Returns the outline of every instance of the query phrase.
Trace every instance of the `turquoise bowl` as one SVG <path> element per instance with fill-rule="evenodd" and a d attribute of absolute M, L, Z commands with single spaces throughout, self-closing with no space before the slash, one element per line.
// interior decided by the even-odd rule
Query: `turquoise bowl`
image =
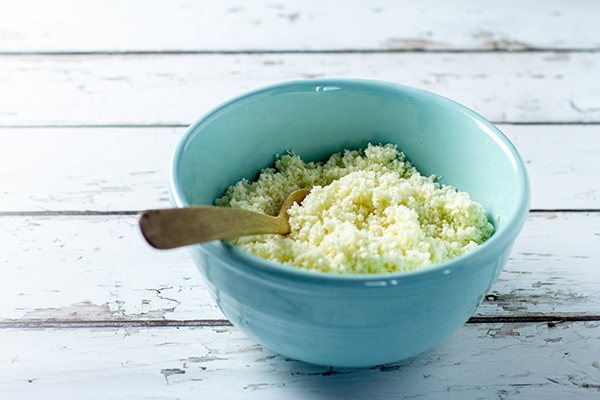
<path fill-rule="evenodd" d="M 395 143 L 422 174 L 439 176 L 441 183 L 453 185 L 484 205 L 495 228 L 493 236 L 473 252 L 428 269 L 404 273 L 340 276 L 297 269 L 257 258 L 222 241 L 190 246 L 191 255 L 202 275 L 213 299 L 225 315 L 235 326 L 266 347 L 291 358 L 322 365 L 353 367 L 381 365 L 414 356 L 438 344 L 466 322 L 475 311 L 507 261 L 512 245 L 527 216 L 530 198 L 530 189 L 525 167 L 513 145 L 495 126 L 474 112 L 450 100 L 430 92 L 386 82 L 351 79 L 320 79 L 284 82 L 248 92 L 217 106 L 191 125 L 178 143 L 171 166 L 170 189 L 174 206 L 181 207 L 196 204 L 211 204 L 232 184 L 243 178 L 252 180 L 260 169 L 272 164 L 276 155 L 292 150 L 306 161 L 322 160 L 339 151 L 366 147 L 368 143 Z"/>

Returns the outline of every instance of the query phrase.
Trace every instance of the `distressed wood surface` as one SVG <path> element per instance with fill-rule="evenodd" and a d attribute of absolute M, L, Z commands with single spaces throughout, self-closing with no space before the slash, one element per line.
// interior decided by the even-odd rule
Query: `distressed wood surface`
<path fill-rule="evenodd" d="M 511 0 L 501 2 L 487 1 L 461 1 L 460 6 L 441 0 L 395 2 L 391 0 L 380 0 L 375 2 L 317 1 L 244 2 L 240 1 L 187 1 L 151 2 L 140 0 L 121 2 L 106 0 L 91 2 L 60 0 L 49 2 L 37 0 L 22 0 L 14 3 L 6 0 L 0 16 L 0 52 L 181 51 L 283 51 L 374 50 L 385 51 L 422 49 L 431 50 L 522 50 L 550 48 L 555 49 L 600 49 L 600 30 L 597 23 L 600 5 L 592 0 L 526 2 Z"/>
<path fill-rule="evenodd" d="M 213 399 L 332 398 L 483 398 L 598 398 L 600 391 L 600 182 L 600 71 L 600 2 L 589 0 L 522 2 L 463 1 L 459 5 L 439 0 L 394 2 L 292 1 L 264 2 L 215 1 L 81 1 L 0 0 L 0 284 L 0 399 L 73 397 L 78 398 L 209 398 Z M 316 77 L 350 77 L 386 80 L 426 89 L 456 100 L 498 124 L 517 146 L 530 171 L 535 212 L 530 214 L 506 267 L 471 321 L 440 346 L 409 360 L 371 369 L 333 369 L 304 364 L 268 351 L 231 326 L 213 303 L 185 249 L 159 253 L 145 244 L 137 228 L 136 211 L 168 205 L 167 170 L 173 147 L 187 125 L 216 104 L 249 89 L 284 80 Z"/>
<path fill-rule="evenodd" d="M 195 267 L 184 250 L 160 251 L 152 249 L 145 243 L 137 226 L 136 215 L 84 216 L 23 216 L 1 217 L 0 243 L 10 244 L 3 252 L 2 276 L 4 289 L 0 292 L 0 320 L 6 324 L 26 322 L 33 326 L 36 321 L 121 321 L 166 320 L 181 321 L 224 320 L 223 316 L 209 296 Z M 507 266 L 491 289 L 486 300 L 476 312 L 475 317 L 505 317 L 556 316 L 561 317 L 600 316 L 600 275 L 596 272 L 600 261 L 600 213 L 543 213 L 531 213 L 515 245 Z"/>
<path fill-rule="evenodd" d="M 0 126 L 187 125 L 224 100 L 248 90 L 280 81 L 318 77 L 347 77 L 386 80 L 429 90 L 450 98 L 476 111 L 493 122 L 600 122 L 600 53 L 525 52 L 521 53 L 410 53 L 372 54 L 359 53 L 341 54 L 190 54 L 26 56 L 0 56 Z"/>
<path fill-rule="evenodd" d="M 450 398 L 505 399 L 560 398 L 597 399 L 600 391 L 600 347 L 594 345 L 600 335 L 600 322 L 551 324 L 541 323 L 511 324 L 467 324 L 444 342 L 423 354 L 402 362 L 370 368 L 352 369 L 334 369 L 294 361 L 263 348 L 234 328 L 89 329 L 45 330 L 0 330 L 0 389 L 3 399 L 44 398 L 105 398 L 109 394 L 111 399 L 149 398 L 264 399 L 298 398 L 307 399 L 380 399 L 411 398 L 446 399 Z"/>
<path fill-rule="evenodd" d="M 0 129 L 0 172 L 2 179 L 0 212 L 91 211 L 136 211 L 170 206 L 167 184 L 170 159 L 177 141 L 186 128 L 68 128 L 8 129 Z M 600 180 L 593 178 L 600 175 L 600 125 L 505 125 L 497 125 L 514 143 L 526 163 L 532 186 L 532 209 L 600 209 Z M 13 150 L 27 148 L 26 152 Z"/>

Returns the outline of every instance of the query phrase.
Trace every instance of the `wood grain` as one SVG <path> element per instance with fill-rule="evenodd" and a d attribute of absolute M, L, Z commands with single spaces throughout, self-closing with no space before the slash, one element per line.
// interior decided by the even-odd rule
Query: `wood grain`
<path fill-rule="evenodd" d="M 0 52 L 216 51 L 296 51 L 367 50 L 389 51 L 408 50 L 524 50 L 549 48 L 556 49 L 598 49 L 600 33 L 597 22 L 600 7 L 594 0 L 527 2 L 511 0 L 501 2 L 464 0 L 459 6 L 440 0 L 398 2 L 391 0 L 371 2 L 320 1 L 314 0 L 296 2 L 287 0 L 274 2 L 208 1 L 193 1 L 177 0 L 166 3 L 137 0 L 122 2 L 103 0 L 90 3 L 73 0 L 56 0 L 50 3 L 38 0 L 23 0 L 12 3 L 0 13 Z"/>
<path fill-rule="evenodd" d="M 353 369 L 335 369 L 307 364 L 288 359 L 260 346 L 235 328 L 227 327 L 208 328 L 19 330 L 0 329 L 0 388 L 4 399 L 55 397 L 98 398 L 196 398 L 200 392 L 203 398 L 218 399 L 242 398 L 247 399 L 311 398 L 352 399 L 426 398 L 431 399 L 464 398 L 509 398 L 513 399 L 554 398 L 596 399 L 600 388 L 600 352 L 597 343 L 600 332 L 600 323 L 561 323 L 550 327 L 546 323 L 466 325 L 445 342 L 422 354 L 406 361 L 371 368 Z"/>
<path fill-rule="evenodd" d="M 191 54 L 27 56 L 0 56 L 0 126 L 31 126 L 164 125 L 187 126 L 217 104 L 243 92 L 280 81 L 321 77 L 342 77 L 376 79 L 400 83 L 431 91 L 458 101 L 494 122 L 551 122 L 588 123 L 600 121 L 600 53 L 527 52 L 523 53 L 433 53 L 337 54 Z"/>

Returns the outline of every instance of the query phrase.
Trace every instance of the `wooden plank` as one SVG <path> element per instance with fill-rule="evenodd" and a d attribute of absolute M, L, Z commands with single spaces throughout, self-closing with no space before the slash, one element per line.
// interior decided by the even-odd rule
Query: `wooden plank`
<path fill-rule="evenodd" d="M 519 50 L 535 48 L 569 48 L 598 49 L 600 32 L 597 22 L 600 8 L 597 2 L 588 0 L 529 2 L 510 0 L 501 2 L 464 0 L 460 7 L 441 0 L 399 2 L 382 0 L 376 2 L 310 1 L 247 2 L 231 1 L 172 1 L 167 4 L 140 0 L 121 2 L 106 0 L 91 3 L 72 0 L 57 0 L 50 3 L 38 0 L 24 0 L 5 6 L 0 16 L 0 52 L 134 51 L 240 51 L 371 50 L 456 49 L 493 50 L 500 49 Z"/>
<path fill-rule="evenodd" d="M 514 144 L 526 165 L 531 183 L 532 192 L 531 209 L 600 209 L 600 180 L 595 178 L 600 175 L 600 125 L 580 126 L 561 126 L 541 125 L 533 126 L 497 125 Z"/>
<path fill-rule="evenodd" d="M 170 206 L 167 185 L 169 162 L 177 140 L 185 128 L 75 128 L 19 129 L 0 129 L 0 174 L 2 181 L 0 211 L 127 211 Z M 499 125 L 517 147 L 527 165 L 533 192 L 532 209 L 600 209 L 600 180 L 591 178 L 600 175 L 600 141 L 600 125 Z"/>
<path fill-rule="evenodd" d="M 177 141 L 185 128 L 84 128 L 58 128 L 54 129 L 0 129 L 0 171 L 3 197 L 0 201 L 0 211 L 93 210 L 97 211 L 120 210 L 139 210 L 169 206 L 168 179 L 169 162 Z"/>
<path fill-rule="evenodd" d="M 204 288 L 199 274 L 184 249 L 162 252 L 152 249 L 144 242 L 138 229 L 135 215 L 115 216 L 1 217 L 0 243 L 4 246 L 0 255 L 3 289 L 0 293 L 0 319 L 6 322 L 62 321 L 201 320 L 224 319 Z M 596 272 L 600 257 L 600 213 L 532 213 L 516 243 L 506 268 L 475 315 L 479 317 L 511 316 L 516 317 L 539 316 L 600 316 L 600 275 Z"/>
<path fill-rule="evenodd" d="M 261 86 L 287 80 L 320 77 L 347 77 L 376 79 L 400 83 L 439 93 L 471 108 L 494 122 L 600 122 L 600 73 L 600 53 L 475 53 L 297 54 L 236 54 L 154 55 L 0 56 L 0 126 L 161 125 L 188 125 L 209 109 L 230 97 Z"/>
<path fill-rule="evenodd" d="M 61 397 L 90 398 L 190 398 L 202 393 L 202 398 L 219 399 L 257 399 L 304 398 L 361 399 L 420 398 L 436 399 L 459 398 L 509 398 L 514 399 L 549 398 L 597 399 L 600 388 L 600 348 L 598 344 L 600 323 L 566 323 L 550 327 L 546 324 L 470 324 L 458 330 L 452 337 L 429 351 L 405 361 L 373 368 L 329 368 L 294 361 L 263 348 L 234 328 L 95 329 L 55 330 L 0 330 L 0 388 L 4 399 Z"/>
<path fill-rule="evenodd" d="M 223 318 L 203 286 L 198 272 L 185 250 L 180 249 L 166 252 L 155 250 L 146 244 L 138 228 L 136 216 L 120 216 L 26 217 L 0 217 L 0 240 L 3 249 L 0 258 L 2 265 L 2 283 L 8 288 L 0 293 L 1 319 L 50 320 L 67 320 L 162 319 L 170 317 L 177 320 Z"/>
<path fill-rule="evenodd" d="M 486 299 L 477 311 L 475 316 L 499 315 L 508 316 L 531 315 L 551 315 L 558 314 L 567 316 L 590 315 L 600 315 L 600 297 L 596 289 L 600 284 L 600 275 L 597 270 L 600 260 L 600 213 L 531 213 L 520 235 L 517 239 L 506 267 L 492 287 Z"/>

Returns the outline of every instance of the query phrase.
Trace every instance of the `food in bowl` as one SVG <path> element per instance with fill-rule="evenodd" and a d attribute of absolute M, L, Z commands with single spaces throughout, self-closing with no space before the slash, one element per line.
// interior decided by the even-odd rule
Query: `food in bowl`
<path fill-rule="evenodd" d="M 325 162 L 303 162 L 299 155 L 289 154 L 277 159 L 273 168 L 263 169 L 255 182 L 244 179 L 229 187 L 223 197 L 216 201 L 216 205 L 241 208 L 276 215 L 284 200 L 291 192 L 303 188 L 313 188 L 301 205 L 296 204 L 289 210 L 291 233 L 287 235 L 268 234 L 234 238 L 229 242 L 255 255 L 272 261 L 309 270 L 339 274 L 360 274 L 402 272 L 430 267 L 470 252 L 490 237 L 494 229 L 488 220 L 483 206 L 471 200 L 466 192 L 461 192 L 448 185 L 440 185 L 434 176 L 425 177 L 417 171 L 395 145 L 370 145 L 364 149 L 335 153 Z"/>

